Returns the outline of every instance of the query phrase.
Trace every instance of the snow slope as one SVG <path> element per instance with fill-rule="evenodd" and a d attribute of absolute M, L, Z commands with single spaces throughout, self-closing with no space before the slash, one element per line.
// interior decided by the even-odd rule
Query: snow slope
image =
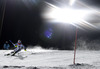
<path fill-rule="evenodd" d="M 34 68 L 35 67 L 39 69 L 100 69 L 100 51 L 79 51 L 79 49 L 76 53 L 76 63 L 80 63 L 76 65 L 72 65 L 73 63 L 73 58 L 74 54 L 73 54 L 74 52 L 73 51 L 63 50 L 64 51 L 58 50 L 40 50 L 38 49 L 37 51 L 33 49 L 29 49 L 26 51 L 22 51 L 19 53 L 15 55 L 17 56 L 4 56 L 4 54 L 5 54 L 12 51 L 13 50 L 0 50 L 0 67 L 1 67 L 0 69 L 3 68 L 9 68 L 7 69 L 15 68 L 30 69 Z"/>

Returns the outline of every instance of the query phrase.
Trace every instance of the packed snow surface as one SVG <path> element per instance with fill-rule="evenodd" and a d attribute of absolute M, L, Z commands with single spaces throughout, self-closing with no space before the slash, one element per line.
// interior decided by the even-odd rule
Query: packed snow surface
<path fill-rule="evenodd" d="M 76 65 L 73 65 L 73 61 L 74 51 L 66 50 L 48 50 L 42 49 L 38 48 L 40 49 L 35 50 L 37 49 L 27 49 L 27 51 L 25 51 L 23 50 L 14 56 L 5 56 L 3 55 L 9 53 L 13 50 L 0 50 L 0 64 L 1 68 L 0 69 L 3 68 L 9 68 L 7 69 L 14 68 L 23 68 L 27 69 L 29 66 L 29 69 L 36 67 L 36 69 L 38 68 L 39 69 L 100 69 L 100 51 L 89 51 L 87 50 L 83 51 L 77 50 L 76 53 Z"/>

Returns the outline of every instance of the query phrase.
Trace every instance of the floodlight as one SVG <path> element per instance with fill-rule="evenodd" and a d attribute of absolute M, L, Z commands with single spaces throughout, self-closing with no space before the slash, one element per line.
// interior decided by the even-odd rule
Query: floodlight
<path fill-rule="evenodd" d="M 87 10 L 79 10 L 67 8 L 54 8 L 52 9 L 46 13 L 44 14 L 44 18 L 49 19 L 52 21 L 56 22 L 69 23 L 75 23 L 81 20 L 82 19 L 84 19 L 86 15 L 87 15 L 91 12 Z"/>

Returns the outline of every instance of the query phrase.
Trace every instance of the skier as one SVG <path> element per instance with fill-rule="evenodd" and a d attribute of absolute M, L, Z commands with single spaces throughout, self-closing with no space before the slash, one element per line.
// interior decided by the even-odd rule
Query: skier
<path fill-rule="evenodd" d="M 24 48 L 25 52 L 26 51 L 26 47 L 22 44 L 21 40 L 17 40 L 19 41 L 15 44 L 10 41 L 14 46 L 15 47 L 14 51 L 11 52 L 11 56 L 13 56 Z M 9 54 L 8 53 L 8 55 L 9 55 Z"/>
<path fill-rule="evenodd" d="M 3 46 L 5 50 L 8 50 L 10 46 L 8 43 L 8 41 L 6 41 Z"/>

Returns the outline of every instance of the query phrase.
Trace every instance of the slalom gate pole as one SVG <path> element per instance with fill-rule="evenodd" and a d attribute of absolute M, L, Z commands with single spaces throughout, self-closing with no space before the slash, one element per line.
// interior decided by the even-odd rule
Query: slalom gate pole
<path fill-rule="evenodd" d="M 74 57 L 73 64 L 75 64 L 75 63 L 76 51 L 77 39 L 77 31 L 78 31 L 76 27 L 76 31 L 75 40 L 75 44 L 74 53 Z"/>
<path fill-rule="evenodd" d="M 0 26 L 1 24 L 0 29 L 0 37 L 1 39 L 2 28 L 4 20 L 5 13 L 6 5 L 6 0 L 5 1 L 3 8 L 3 13 L 1 22 Z"/>

